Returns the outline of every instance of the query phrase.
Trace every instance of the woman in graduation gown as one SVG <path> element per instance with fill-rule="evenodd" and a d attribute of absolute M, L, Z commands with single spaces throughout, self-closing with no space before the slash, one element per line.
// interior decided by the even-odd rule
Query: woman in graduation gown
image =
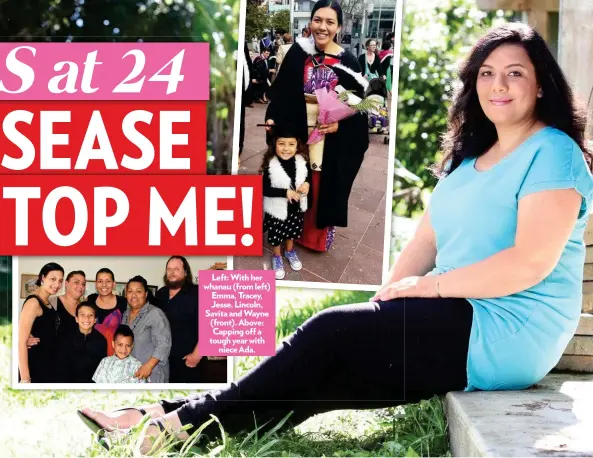
<path fill-rule="evenodd" d="M 301 38 L 288 51 L 282 63 L 283 72 L 278 75 L 269 92 L 270 103 L 266 115 L 266 124 L 271 125 L 275 124 L 290 125 L 305 143 L 317 122 L 318 108 L 314 94 L 317 89 L 333 90 L 339 85 L 362 98 L 368 84 L 362 75 L 356 58 L 337 44 L 335 38 L 342 25 L 342 10 L 336 0 L 319 0 L 311 12 L 311 29 L 314 42 Z M 313 202 L 312 208 L 306 213 L 303 234 L 297 243 L 317 251 L 326 251 L 331 247 L 335 234 L 335 226 L 348 227 L 348 202 L 353 183 L 359 170 L 369 143 L 366 114 L 358 113 L 348 118 L 319 128 L 325 140 L 310 146 Z"/>

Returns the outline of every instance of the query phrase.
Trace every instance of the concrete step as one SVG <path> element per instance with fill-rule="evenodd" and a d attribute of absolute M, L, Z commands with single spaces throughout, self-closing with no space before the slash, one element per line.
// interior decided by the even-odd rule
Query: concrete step
<path fill-rule="evenodd" d="M 593 281 L 593 264 L 584 264 L 584 274 L 583 279 L 585 282 L 589 281 Z"/>
<path fill-rule="evenodd" d="M 588 373 L 593 373 L 593 356 L 581 355 L 563 355 L 554 370 L 563 371 L 570 371 Z"/>
<path fill-rule="evenodd" d="M 593 336 L 593 314 L 582 313 L 575 335 L 589 336 Z"/>
<path fill-rule="evenodd" d="M 593 219 L 590 215 L 586 228 L 584 235 L 584 239 L 585 245 L 590 246 L 588 245 L 593 245 Z"/>
<path fill-rule="evenodd" d="M 593 336 L 585 336 L 575 335 L 570 341 L 567 347 L 563 353 L 567 355 L 574 355 L 593 356 Z"/>
<path fill-rule="evenodd" d="M 593 282 L 583 282 L 583 292 L 582 313 L 593 313 Z"/>
<path fill-rule="evenodd" d="M 445 399 L 445 408 L 448 420 L 451 449 L 454 456 L 507 456 L 535 457 L 566 456 L 593 457 L 593 374 L 551 374 L 531 389 L 522 391 L 472 392 L 449 392 Z"/>
<path fill-rule="evenodd" d="M 593 246 L 587 246 L 586 248 L 586 252 L 585 263 L 593 263 Z"/>
<path fill-rule="evenodd" d="M 575 335 L 565 350 L 563 356 L 554 370 L 574 371 L 579 372 L 593 373 L 593 353 L 586 353 L 593 350 L 593 315 L 582 313 Z"/>

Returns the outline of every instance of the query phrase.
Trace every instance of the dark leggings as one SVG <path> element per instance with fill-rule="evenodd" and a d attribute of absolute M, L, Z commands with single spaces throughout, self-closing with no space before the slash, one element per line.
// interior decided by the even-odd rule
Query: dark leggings
<path fill-rule="evenodd" d="M 267 358 L 228 388 L 170 401 L 160 401 L 166 413 L 176 410 L 182 424 L 197 427 L 215 415 L 230 435 L 266 424 L 272 427 L 292 411 L 286 426 L 293 426 L 316 414 L 338 409 L 363 409 L 387 407 L 416 402 L 454 390 L 463 390 L 467 384 L 466 369 L 468 345 L 472 322 L 472 307 L 465 299 L 400 299 L 391 301 L 332 307 L 316 314 L 279 345 L 276 355 Z M 211 437 L 219 429 L 214 423 L 205 433 Z"/>

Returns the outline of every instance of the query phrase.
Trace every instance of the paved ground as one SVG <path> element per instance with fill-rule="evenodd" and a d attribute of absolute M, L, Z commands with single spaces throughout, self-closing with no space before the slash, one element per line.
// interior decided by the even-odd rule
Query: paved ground
<path fill-rule="evenodd" d="M 382 263 L 384 247 L 385 213 L 385 196 L 387 187 L 388 145 L 383 144 L 383 135 L 371 135 L 371 144 L 365 158 L 352 190 L 349 206 L 349 219 L 347 228 L 337 228 L 336 239 L 333 248 L 328 253 L 319 253 L 297 246 L 304 268 L 298 272 L 291 271 L 289 265 L 285 262 L 286 276 L 284 280 L 377 285 L 381 283 Z M 266 148 L 264 127 L 255 127 L 259 123 L 263 123 L 266 105 L 254 104 L 254 108 L 247 108 L 245 124 L 246 133 L 239 174 L 256 174 L 261 162 L 261 156 Z M 234 257 L 234 269 L 271 269 L 271 247 L 265 242 L 263 257 Z"/>

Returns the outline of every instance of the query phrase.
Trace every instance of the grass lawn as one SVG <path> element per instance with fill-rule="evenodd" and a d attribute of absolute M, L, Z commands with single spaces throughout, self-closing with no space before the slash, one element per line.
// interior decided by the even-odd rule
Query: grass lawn
<path fill-rule="evenodd" d="M 441 402 L 437 398 L 427 402 L 402 408 L 394 408 L 365 411 L 337 411 L 313 417 L 293 430 L 282 434 L 270 433 L 259 437 L 256 431 L 241 436 L 214 442 L 200 448 L 186 446 L 180 455 L 178 444 L 157 456 L 390 456 L 450 456 Z M 93 436 L 76 415 L 76 409 L 86 405 L 108 410 L 127 405 L 136 405 L 153 402 L 161 398 L 188 394 L 182 391 L 94 391 L 86 390 L 18 391 L 9 388 L 11 345 L 10 324 L 0 324 L 0 456 L 59 456 L 105 456 L 105 450 L 95 442 Z M 298 307 L 288 307 L 282 310 L 278 319 L 278 338 L 284 337 L 313 313 L 332 304 L 358 302 L 365 293 L 345 292 Z M 136 432 L 119 441 L 111 451 L 109 456 L 132 456 L 132 449 L 140 434 Z M 240 374 L 257 363 L 257 358 L 243 358 L 237 367 Z"/>

